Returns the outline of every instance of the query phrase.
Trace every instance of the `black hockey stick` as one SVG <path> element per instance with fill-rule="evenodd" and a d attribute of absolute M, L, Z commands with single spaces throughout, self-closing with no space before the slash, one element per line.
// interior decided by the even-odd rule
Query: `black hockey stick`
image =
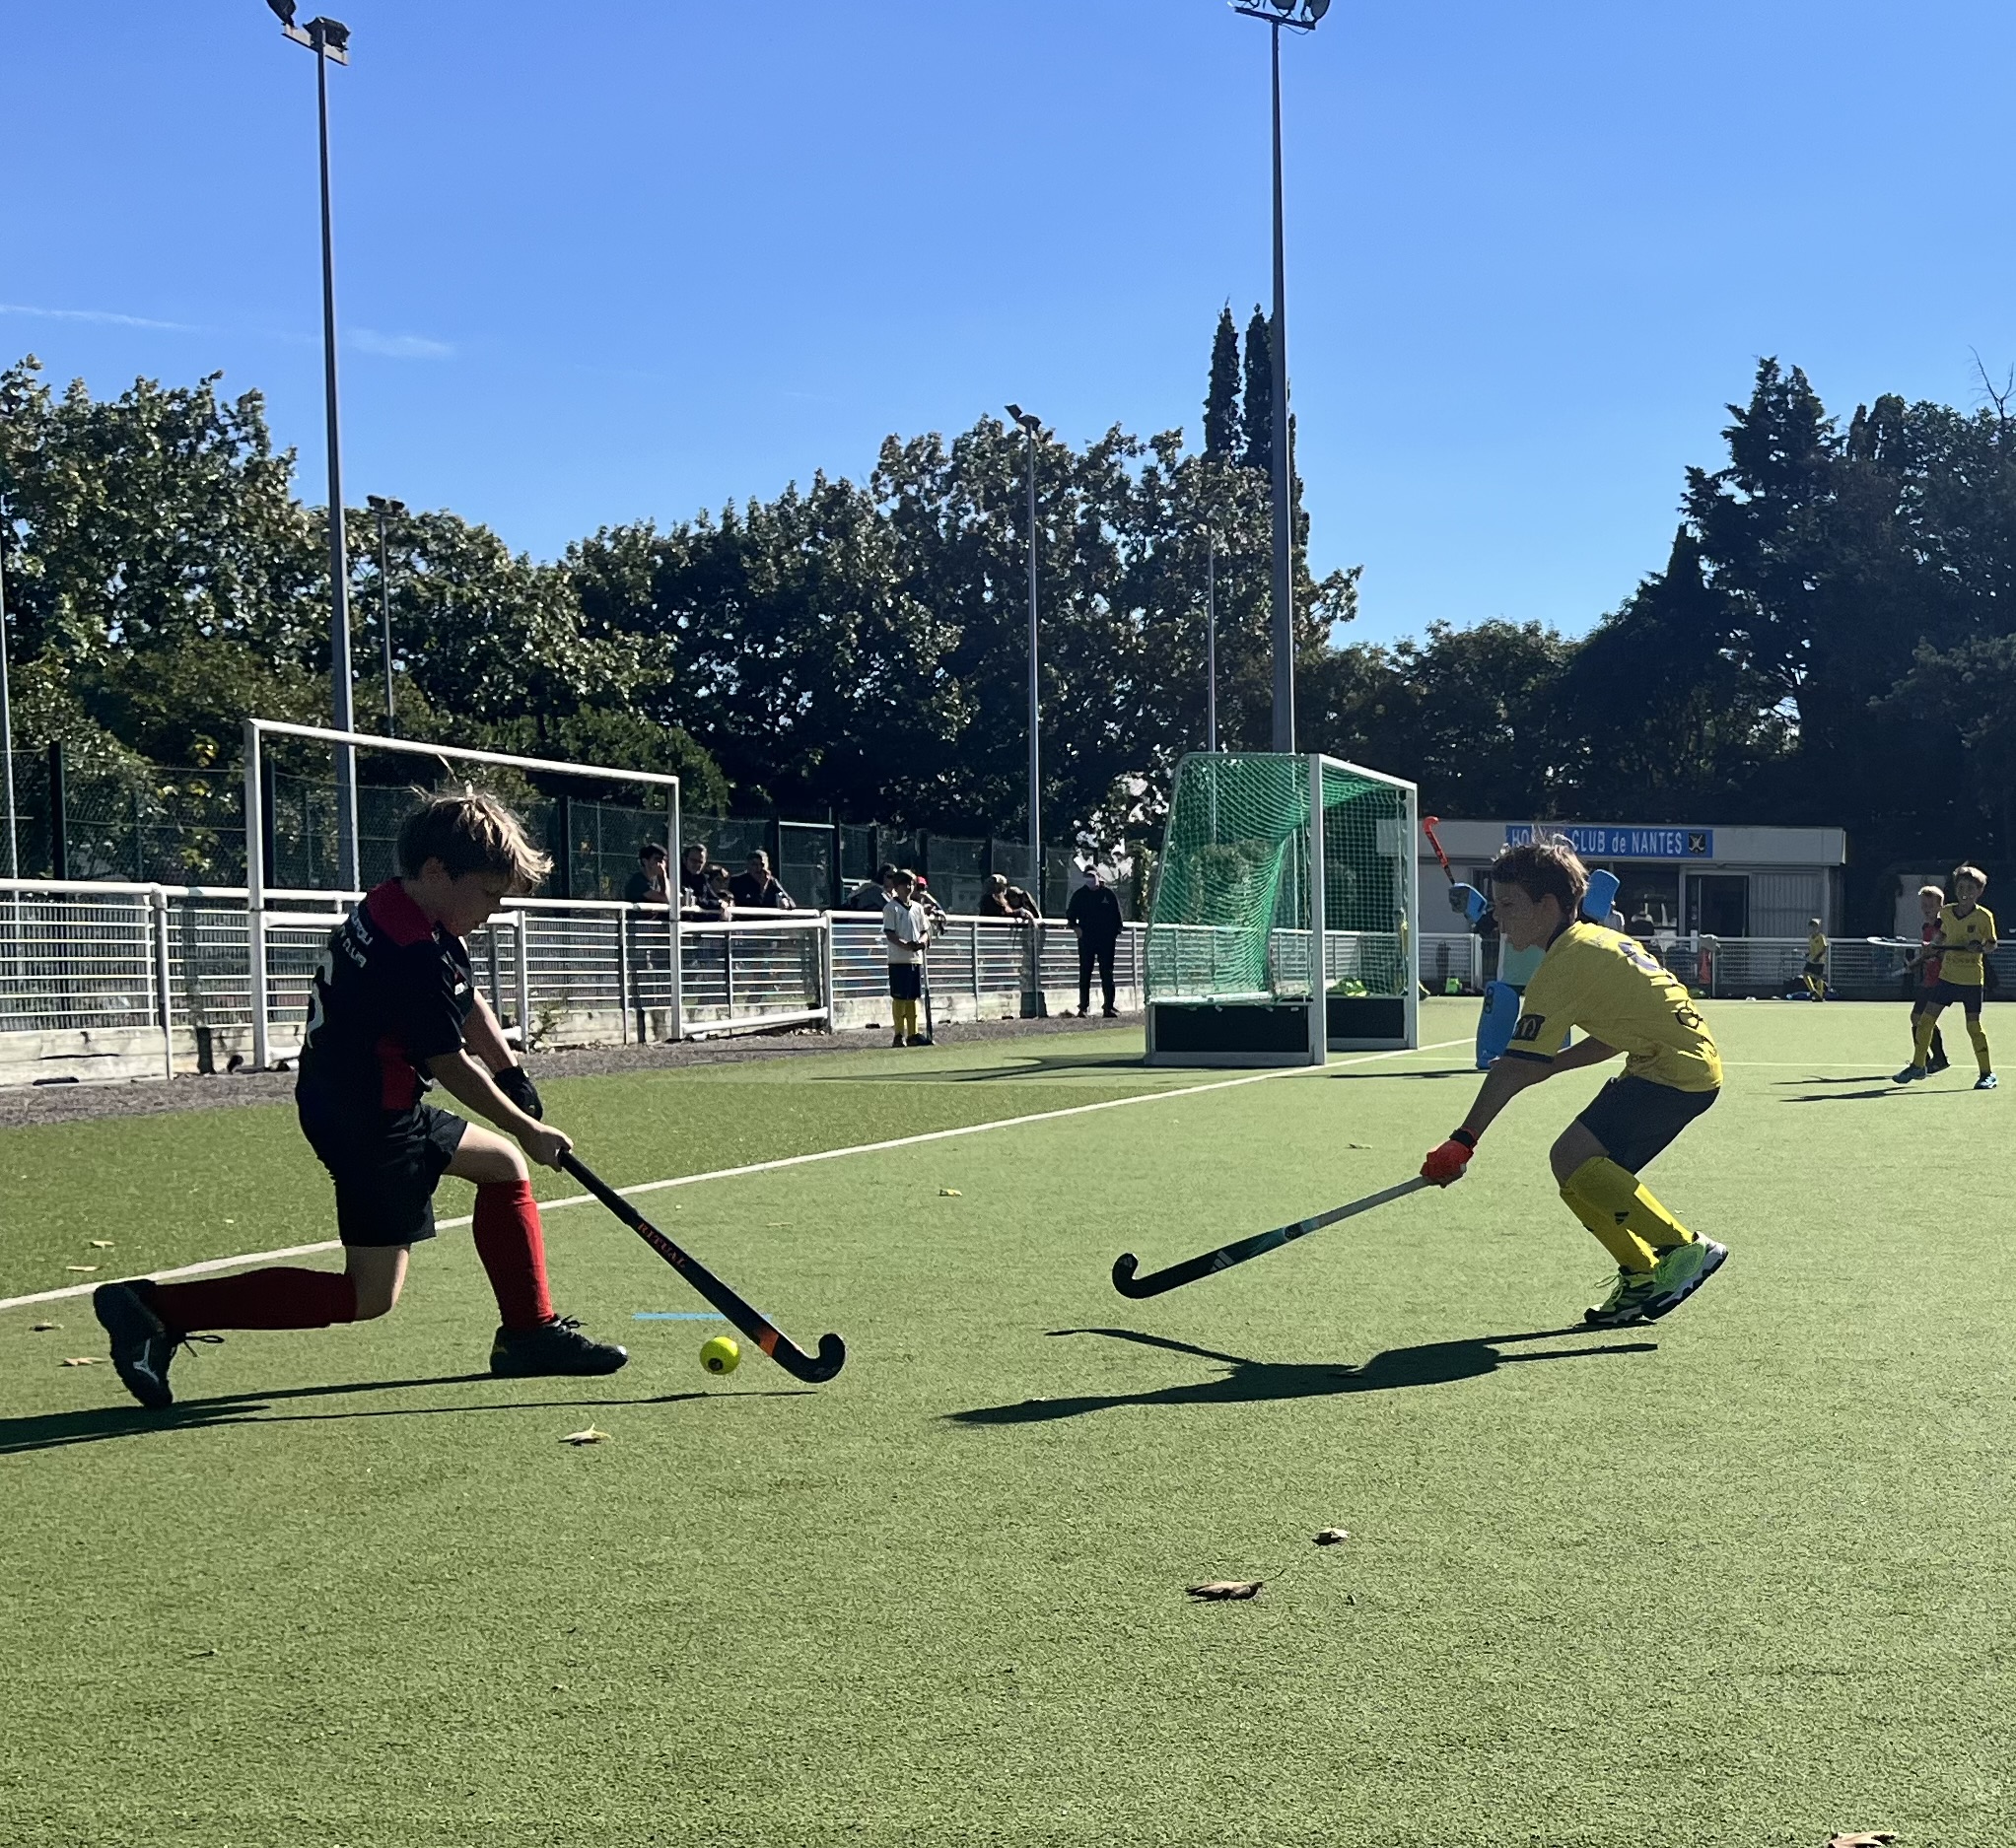
<path fill-rule="evenodd" d="M 841 1335 L 829 1332 L 820 1338 L 816 1356 L 805 1353 L 768 1320 L 648 1220 L 625 1198 L 570 1152 L 562 1157 L 561 1166 L 691 1283 L 696 1290 L 769 1356 L 794 1377 L 814 1384 L 831 1380 L 841 1369 L 847 1356 Z"/>
<path fill-rule="evenodd" d="M 1144 1276 L 1137 1276 L 1138 1259 L 1131 1253 L 1116 1259 L 1111 1275 L 1118 1292 L 1135 1299 L 1152 1296 L 1241 1264 L 1341 1220 L 1365 1212 L 1437 1183 L 1418 1175 L 1398 1185 L 1300 1221 L 1240 1240 Z"/>

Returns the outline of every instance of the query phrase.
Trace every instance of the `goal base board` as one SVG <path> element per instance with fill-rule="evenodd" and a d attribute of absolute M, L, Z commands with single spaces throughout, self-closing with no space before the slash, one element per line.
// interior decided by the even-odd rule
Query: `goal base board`
<path fill-rule="evenodd" d="M 1156 1001 L 1147 1007 L 1147 1064 L 1288 1066 L 1314 1063 L 1309 1049 L 1309 1009 L 1306 1001 Z M 1327 1052 L 1403 1051 L 1410 1045 L 1406 1004 L 1402 997 L 1330 995 L 1326 1004 Z"/>

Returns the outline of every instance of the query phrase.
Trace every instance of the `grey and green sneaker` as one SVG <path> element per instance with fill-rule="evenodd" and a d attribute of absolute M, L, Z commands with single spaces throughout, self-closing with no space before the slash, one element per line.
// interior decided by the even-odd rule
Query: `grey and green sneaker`
<path fill-rule="evenodd" d="M 1598 1327 L 1625 1327 L 1648 1320 L 1653 1312 L 1650 1307 L 1656 1295 L 1656 1271 L 1640 1272 L 1620 1267 L 1612 1290 L 1603 1302 L 1585 1309 L 1583 1316 L 1585 1324 Z"/>
<path fill-rule="evenodd" d="M 1672 1312 L 1713 1275 L 1727 1258 L 1727 1248 L 1711 1239 L 1698 1238 L 1660 1253 L 1653 1274 L 1653 1298 L 1645 1312 L 1647 1320 L 1656 1320 Z"/>

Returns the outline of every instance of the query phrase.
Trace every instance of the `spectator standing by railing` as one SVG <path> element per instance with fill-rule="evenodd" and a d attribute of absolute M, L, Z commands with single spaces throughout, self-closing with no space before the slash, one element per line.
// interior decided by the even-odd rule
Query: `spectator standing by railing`
<path fill-rule="evenodd" d="M 1021 888 L 1010 885 L 1005 874 L 996 873 L 989 876 L 987 888 L 979 903 L 979 915 L 983 917 L 1009 918 L 1032 923 L 1038 920 L 1040 913 L 1030 895 Z"/>
<path fill-rule="evenodd" d="M 882 916 L 892 1016 L 892 1046 L 901 1047 L 925 1043 L 918 1031 L 918 1009 L 923 991 L 924 961 L 932 930 L 925 909 L 915 901 L 916 878 L 907 870 L 894 870 Z"/>
<path fill-rule="evenodd" d="M 707 885 L 708 857 L 707 844 L 703 842 L 689 842 L 683 847 L 681 857 L 680 887 L 698 903 L 702 899 Z"/>
<path fill-rule="evenodd" d="M 745 870 L 730 882 L 733 901 L 744 909 L 791 910 L 797 909 L 795 900 L 774 876 L 765 850 L 756 850 L 747 856 Z"/>
<path fill-rule="evenodd" d="M 623 897 L 627 903 L 669 904 L 668 871 L 668 856 L 662 842 L 647 841 L 639 849 L 639 865 L 626 882 Z"/>
<path fill-rule="evenodd" d="M 1079 970 L 1079 1018 L 1089 1013 L 1090 986 L 1095 963 L 1100 977 L 1105 1017 L 1117 1017 L 1114 969 L 1115 947 L 1124 927 L 1117 896 L 1102 880 L 1096 865 L 1085 867 L 1083 884 L 1071 896 L 1065 920 L 1078 938 Z"/>
<path fill-rule="evenodd" d="M 704 868 L 703 885 L 696 902 L 701 919 L 706 922 L 728 922 L 733 916 L 733 895 L 730 876 L 725 865 L 714 863 Z"/>
<path fill-rule="evenodd" d="M 893 865 L 883 864 L 872 879 L 865 881 L 848 896 L 844 909 L 851 912 L 879 913 L 890 898 L 897 870 Z"/>

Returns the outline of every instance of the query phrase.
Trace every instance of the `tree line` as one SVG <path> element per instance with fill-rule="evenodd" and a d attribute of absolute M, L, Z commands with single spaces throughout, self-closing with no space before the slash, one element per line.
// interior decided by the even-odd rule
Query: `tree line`
<path fill-rule="evenodd" d="M 1477 815 L 1838 824 L 1849 828 L 1862 860 L 2016 846 L 2016 444 L 2007 392 L 1972 411 L 1882 396 L 1841 425 L 1800 371 L 1767 359 L 1729 422 L 1725 464 L 1686 471 L 1671 556 L 1579 640 L 1538 623 L 1484 622 L 1387 645 L 1352 641 L 1358 572 L 1312 575 L 1298 480 L 1294 484 L 1299 742 L 1419 780 L 1431 807 Z M 1024 433 L 988 417 L 955 436 L 889 437 L 864 481 L 827 477 L 676 523 L 606 526 L 542 564 L 450 512 L 404 514 L 391 525 L 387 575 L 402 732 L 681 773 L 696 807 L 769 807 L 962 832 L 1020 829 L 1027 754 Z M 19 746 L 54 736 L 88 759 L 227 766 L 246 711 L 318 722 L 328 711 L 325 514 L 297 496 L 293 453 L 274 448 L 260 395 L 142 379 L 115 399 L 49 387 L 32 358 L 0 374 L 0 506 Z M 1264 749 L 1270 729 L 1267 319 L 1256 310 L 1242 339 L 1228 309 L 1212 341 L 1200 448 L 1176 429 L 1142 438 L 1115 428 L 1079 446 L 1035 439 L 1045 797 L 1053 832 L 1152 833 L 1177 756 L 1204 742 L 1207 553 L 1216 552 L 1220 741 Z M 375 532 L 362 513 L 349 515 L 359 723 L 377 727 L 380 587 Z"/>

